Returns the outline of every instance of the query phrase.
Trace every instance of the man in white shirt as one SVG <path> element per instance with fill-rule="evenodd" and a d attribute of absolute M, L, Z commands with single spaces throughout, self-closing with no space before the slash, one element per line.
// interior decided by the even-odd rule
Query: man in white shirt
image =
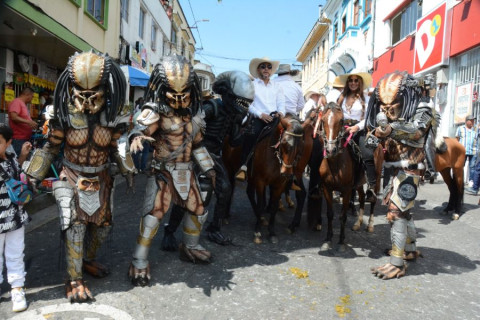
<path fill-rule="evenodd" d="M 271 76 L 275 73 L 279 66 L 279 61 L 274 61 L 267 57 L 255 58 L 250 61 L 249 68 L 250 73 L 254 78 L 253 82 L 255 91 L 255 96 L 253 101 L 249 108 L 249 112 L 253 115 L 252 124 L 252 134 L 246 135 L 243 148 L 242 159 L 243 165 L 237 177 L 240 180 L 245 180 L 246 176 L 246 161 L 249 154 L 254 148 L 257 138 L 264 127 L 274 119 L 271 113 L 277 112 L 276 116 L 285 116 L 285 98 L 284 93 L 279 84 L 271 80 Z"/>
<path fill-rule="evenodd" d="M 337 76 L 332 84 L 332 89 L 330 90 L 329 91 L 326 96 L 327 103 L 333 102 L 337 103 L 339 97 L 343 90 L 344 86 L 340 78 L 340 76 Z"/>
<path fill-rule="evenodd" d="M 278 76 L 273 80 L 279 84 L 283 91 L 285 96 L 285 111 L 290 114 L 297 115 L 301 112 L 305 104 L 301 87 L 293 80 L 292 76 L 298 74 L 298 70 L 291 70 L 290 64 L 280 64 L 277 73 Z"/>
<path fill-rule="evenodd" d="M 306 121 L 305 120 L 310 110 L 315 109 L 319 106 L 319 102 L 320 94 L 317 90 L 311 90 L 306 93 L 305 97 L 307 101 L 306 102 L 302 111 L 300 117 L 302 121 Z"/>

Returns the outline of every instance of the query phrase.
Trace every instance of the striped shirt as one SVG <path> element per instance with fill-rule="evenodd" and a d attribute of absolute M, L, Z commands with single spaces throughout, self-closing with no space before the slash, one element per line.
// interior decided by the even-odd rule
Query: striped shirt
<path fill-rule="evenodd" d="M 466 151 L 466 155 L 475 155 L 476 151 L 476 146 L 478 137 L 478 133 L 473 126 L 470 130 L 465 125 L 461 125 L 463 126 L 458 127 L 456 133 L 456 137 L 460 138 L 459 139 L 459 142 L 465 147 Z"/>

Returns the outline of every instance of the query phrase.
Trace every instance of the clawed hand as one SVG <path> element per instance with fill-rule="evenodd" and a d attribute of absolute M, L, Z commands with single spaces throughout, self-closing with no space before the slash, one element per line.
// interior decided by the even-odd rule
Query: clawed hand
<path fill-rule="evenodd" d="M 143 135 L 141 136 L 136 136 L 132 141 L 130 147 L 130 152 L 135 153 L 136 153 L 143 150 L 143 141 L 146 140 L 152 142 L 156 140 L 154 138 Z"/>

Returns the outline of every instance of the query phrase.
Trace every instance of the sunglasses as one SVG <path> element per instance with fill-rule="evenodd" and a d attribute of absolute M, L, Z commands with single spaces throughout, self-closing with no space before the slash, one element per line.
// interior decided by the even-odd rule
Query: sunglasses
<path fill-rule="evenodd" d="M 260 64 L 259 67 L 261 69 L 272 69 L 272 65 L 270 64 Z"/>
<path fill-rule="evenodd" d="M 348 81 L 350 84 L 351 82 L 358 83 L 359 81 L 359 79 L 357 78 L 349 78 Z"/>

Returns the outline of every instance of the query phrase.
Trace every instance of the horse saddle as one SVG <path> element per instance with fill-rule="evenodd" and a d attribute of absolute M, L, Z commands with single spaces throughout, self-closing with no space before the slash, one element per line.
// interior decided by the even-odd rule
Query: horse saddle
<path fill-rule="evenodd" d="M 270 136 L 270 135 L 273 131 L 278 125 L 281 118 L 275 117 L 272 122 L 268 123 L 262 130 L 257 138 L 256 143 L 260 142 L 262 140 L 266 137 Z"/>

